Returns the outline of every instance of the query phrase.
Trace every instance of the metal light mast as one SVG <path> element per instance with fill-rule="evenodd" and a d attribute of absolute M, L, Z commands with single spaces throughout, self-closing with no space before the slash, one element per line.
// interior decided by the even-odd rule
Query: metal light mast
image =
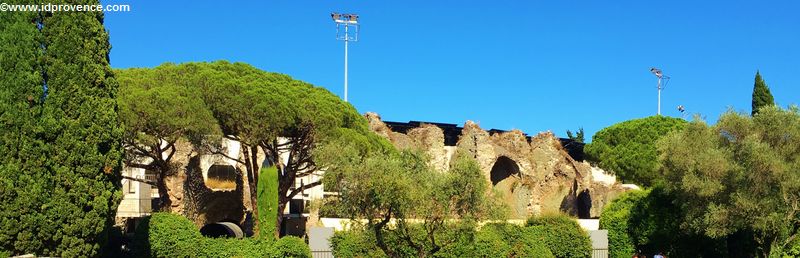
<path fill-rule="evenodd" d="M 657 115 L 661 115 L 661 90 L 665 88 L 666 85 L 670 78 L 669 76 L 663 75 L 663 74 L 662 70 L 654 67 L 653 66 L 650 70 L 658 79 L 657 87 L 658 93 L 658 102 Z M 662 85 L 662 81 L 663 79 L 663 83 Z"/>
<path fill-rule="evenodd" d="M 342 14 L 334 12 L 330 14 L 337 27 L 336 39 L 344 41 L 345 45 L 344 66 L 344 101 L 348 102 L 348 44 L 350 41 L 357 42 L 360 26 L 358 23 L 358 14 Z"/>

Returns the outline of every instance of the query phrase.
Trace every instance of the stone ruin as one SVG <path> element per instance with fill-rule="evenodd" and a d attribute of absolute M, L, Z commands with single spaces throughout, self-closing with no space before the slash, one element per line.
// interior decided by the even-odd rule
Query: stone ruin
<path fill-rule="evenodd" d="M 547 131 L 530 137 L 520 131 L 485 130 L 469 120 L 461 127 L 451 124 L 415 122 L 403 123 L 381 121 L 376 113 L 366 113 L 370 130 L 387 139 L 399 149 L 418 148 L 426 152 L 431 158 L 430 163 L 438 171 L 447 171 L 455 154 L 460 151 L 467 153 L 476 159 L 486 179 L 496 192 L 500 192 L 511 210 L 511 218 L 521 219 L 532 215 L 550 212 L 562 212 L 581 218 L 598 218 L 604 206 L 611 200 L 626 190 L 614 177 L 582 160 L 582 144 L 559 138 Z M 252 235 L 253 223 L 249 185 L 242 165 L 217 155 L 204 155 L 187 142 L 179 140 L 173 161 L 177 170 L 164 178 L 171 204 L 167 209 L 171 212 L 184 215 L 199 227 L 223 223 L 232 223 L 241 227 L 246 235 Z M 238 142 L 224 141 L 229 158 L 242 155 Z M 230 182 L 230 187 L 224 189 L 208 186 L 208 180 L 214 178 Z M 310 225 L 319 221 L 315 210 L 311 215 Z M 259 163 L 264 161 L 263 151 L 258 157 Z"/>
<path fill-rule="evenodd" d="M 492 129 L 487 132 L 472 121 L 467 121 L 462 128 L 452 124 L 416 122 L 402 123 L 382 121 L 379 115 L 367 112 L 366 116 L 371 130 L 387 139 L 399 149 L 418 148 L 430 155 L 430 165 L 442 172 L 448 169 L 451 161 L 456 152 L 463 151 L 476 159 L 487 181 L 491 183 L 494 190 L 501 193 L 505 202 L 511 209 L 511 218 L 521 219 L 533 215 L 551 212 L 562 212 L 581 218 L 598 218 L 604 206 L 614 198 L 626 190 L 623 186 L 599 169 L 582 160 L 582 144 L 565 139 L 560 139 L 550 132 L 543 132 L 531 137 L 518 130 L 506 131 Z"/>

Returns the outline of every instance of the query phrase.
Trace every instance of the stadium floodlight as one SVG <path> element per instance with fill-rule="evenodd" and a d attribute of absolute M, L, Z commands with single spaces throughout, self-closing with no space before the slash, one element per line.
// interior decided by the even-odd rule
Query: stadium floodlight
<path fill-rule="evenodd" d="M 359 15 L 355 14 L 342 14 L 334 12 L 331 16 L 337 27 L 336 39 L 344 41 L 345 45 L 344 66 L 344 99 L 346 103 L 348 100 L 348 44 L 350 41 L 357 42 L 360 28 L 360 24 L 358 22 Z"/>
<path fill-rule="evenodd" d="M 650 72 L 654 74 L 658 79 L 657 85 L 658 95 L 658 100 L 657 115 L 661 115 L 661 111 L 660 113 L 661 107 L 661 90 L 665 88 L 666 85 L 670 78 L 670 77 L 663 74 L 662 70 L 654 67 L 650 67 Z M 663 79 L 663 83 L 662 85 L 662 81 Z"/>

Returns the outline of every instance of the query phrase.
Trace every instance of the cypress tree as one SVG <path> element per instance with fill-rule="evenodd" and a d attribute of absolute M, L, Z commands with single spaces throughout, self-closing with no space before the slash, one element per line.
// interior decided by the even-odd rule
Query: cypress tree
<path fill-rule="evenodd" d="M 751 115 L 755 115 L 760 108 L 767 106 L 774 106 L 774 98 L 765 82 L 762 78 L 758 70 L 755 76 L 755 81 L 752 96 L 752 108 Z"/>
<path fill-rule="evenodd" d="M 3 50 L 0 62 L 4 68 L 0 84 L 2 103 L 0 107 L 0 144 L 2 160 L 0 167 L 0 195 L 2 199 L 0 221 L 0 248 L 11 254 L 33 253 L 40 255 L 71 257 L 98 256 L 106 240 L 121 194 L 119 190 L 120 146 L 121 130 L 117 117 L 116 93 L 117 85 L 109 65 L 108 55 L 110 49 L 108 35 L 103 26 L 103 14 L 99 12 L 67 12 L 47 13 L 3 12 L 0 36 Z"/>
<path fill-rule="evenodd" d="M 43 130 L 37 119 L 42 109 L 40 96 L 43 96 L 43 83 L 42 68 L 39 63 L 42 56 L 41 37 L 37 25 L 40 21 L 38 13 L 28 12 L 0 12 L 0 79 L 0 256 L 11 254 L 43 252 L 47 249 L 45 241 L 39 240 L 47 231 L 38 231 L 40 225 L 47 224 L 43 204 L 47 202 L 47 196 L 51 190 L 49 173 L 43 165 L 46 161 L 45 144 L 36 138 Z"/>

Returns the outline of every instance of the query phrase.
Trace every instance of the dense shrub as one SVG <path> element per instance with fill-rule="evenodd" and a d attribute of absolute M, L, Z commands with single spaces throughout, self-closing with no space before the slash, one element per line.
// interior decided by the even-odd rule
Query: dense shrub
<path fill-rule="evenodd" d="M 336 257 L 348 258 L 349 257 L 387 257 L 376 245 L 375 239 L 373 235 L 361 230 L 351 230 L 349 231 L 341 231 L 335 232 L 334 236 L 331 239 L 331 243 L 333 250 L 333 255 Z"/>
<path fill-rule="evenodd" d="M 529 231 L 519 226 L 507 223 L 490 223 L 482 227 L 478 234 L 479 236 L 476 242 L 480 243 L 480 235 L 488 233 L 494 236 L 500 237 L 501 242 L 505 243 L 509 248 L 506 253 L 503 254 L 504 257 L 555 257 L 546 244 L 546 241 L 541 239 L 537 239 L 535 234 L 529 234 Z M 495 256 L 483 256 L 486 257 L 497 257 Z"/>
<path fill-rule="evenodd" d="M 634 204 L 647 195 L 647 191 L 632 191 L 623 194 L 605 207 L 601 215 L 600 222 L 600 229 L 608 230 L 609 257 L 614 258 L 627 258 L 632 256 L 636 250 L 634 243 L 628 233 L 628 223 L 630 215 L 630 211 Z"/>
<path fill-rule="evenodd" d="M 532 236 L 536 241 L 543 241 L 555 257 L 568 257 L 572 258 L 581 257 L 590 257 L 592 247 L 588 234 L 579 225 L 574 219 L 564 215 L 543 215 L 529 218 L 526 223 L 525 234 Z"/>
<path fill-rule="evenodd" d="M 482 226 L 477 232 L 472 225 L 448 225 L 446 230 L 442 230 L 443 233 L 436 236 L 441 243 L 448 243 L 433 253 L 433 257 L 537 257 L 554 257 L 544 242 L 531 235 L 527 235 L 523 228 L 515 225 L 504 223 L 493 223 Z M 331 240 L 335 257 L 388 257 L 378 246 L 372 230 L 354 229 L 353 230 L 336 232 Z M 417 257 L 419 253 L 396 235 L 392 234 L 386 236 L 386 245 L 391 247 L 398 257 Z M 412 237 L 426 237 L 422 228 L 416 225 L 410 228 Z"/>
<path fill-rule="evenodd" d="M 726 241 L 730 241 L 734 246 L 743 247 L 746 243 L 736 242 L 736 239 L 713 239 L 680 229 L 681 208 L 673 203 L 674 198 L 664 191 L 663 187 L 657 186 L 648 190 L 627 192 L 611 202 L 604 210 L 600 219 L 600 228 L 608 230 L 609 248 L 609 257 L 616 258 L 630 257 L 637 250 L 646 255 L 653 255 L 661 251 L 668 256 L 681 257 L 714 257 L 727 256 Z"/>
<path fill-rule="evenodd" d="M 300 258 L 311 257 L 310 250 L 308 246 L 302 239 L 295 237 L 291 236 L 287 236 L 279 239 L 272 247 L 273 251 L 272 250 L 273 257 L 296 257 Z"/>
<path fill-rule="evenodd" d="M 219 238 L 206 238 L 201 235 L 198 228 L 187 219 L 179 215 L 167 213 L 155 213 L 150 218 L 146 218 L 139 226 L 136 231 L 136 237 L 134 241 L 135 257 L 311 257 L 310 249 L 301 239 L 294 237 L 285 237 L 275 241 L 269 239 L 249 238 L 241 239 Z"/>

